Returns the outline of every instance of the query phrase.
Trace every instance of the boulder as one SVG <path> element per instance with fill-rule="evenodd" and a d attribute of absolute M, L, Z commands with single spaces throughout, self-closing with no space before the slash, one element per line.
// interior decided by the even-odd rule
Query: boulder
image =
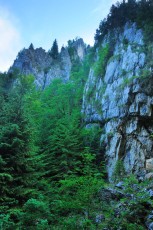
<path fill-rule="evenodd" d="M 151 159 L 147 159 L 146 162 L 146 170 L 150 172 L 153 172 L 153 158 L 149 158 Z"/>

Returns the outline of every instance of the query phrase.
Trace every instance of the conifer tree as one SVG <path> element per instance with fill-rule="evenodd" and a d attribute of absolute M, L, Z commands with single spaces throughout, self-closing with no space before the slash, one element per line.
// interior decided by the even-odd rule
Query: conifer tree
<path fill-rule="evenodd" d="M 34 50 L 34 47 L 32 43 L 31 43 L 29 47 L 30 50 Z"/>
<path fill-rule="evenodd" d="M 29 88 L 31 84 L 31 77 L 26 78 L 21 76 L 21 77 L 16 84 L 8 93 L 5 97 L 5 102 L 1 101 L 0 124 L 0 171 L 0 180 L 2 185 L 0 194 L 1 196 L 1 206 L 4 215 L 9 215 L 11 209 L 16 207 L 21 208 L 24 203 L 30 198 L 34 198 L 39 196 L 41 192 L 38 192 L 39 183 L 39 179 L 41 175 L 41 170 L 39 173 L 38 171 L 42 166 L 40 158 L 37 154 L 37 150 L 35 144 L 34 126 L 30 117 L 30 111 L 28 112 L 26 104 L 26 97 L 31 90 Z M 15 222 L 16 217 L 13 217 Z"/>
<path fill-rule="evenodd" d="M 78 108 L 76 97 L 76 89 L 72 83 L 64 84 L 59 80 L 55 80 L 45 93 L 42 103 L 45 102 L 46 108 L 41 116 L 42 117 L 41 140 L 41 152 L 45 154 L 44 160 L 46 165 L 46 171 L 49 178 L 53 178 L 58 180 L 62 178 L 76 170 L 78 162 L 80 161 L 80 151 L 82 147 L 81 138 L 81 131 L 79 127 L 80 117 L 79 106 Z"/>
<path fill-rule="evenodd" d="M 50 49 L 49 54 L 53 59 L 57 59 L 59 54 L 58 47 L 57 40 L 55 39 L 52 46 L 51 51 Z"/>

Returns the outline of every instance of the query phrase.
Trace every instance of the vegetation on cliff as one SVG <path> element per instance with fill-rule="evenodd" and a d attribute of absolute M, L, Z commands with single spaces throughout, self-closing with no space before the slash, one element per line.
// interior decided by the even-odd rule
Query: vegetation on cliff
<path fill-rule="evenodd" d="M 73 49 L 73 42 L 69 41 L 69 45 L 68 49 L 73 60 L 70 79 L 66 84 L 60 79 L 53 80 L 51 85 L 42 90 L 36 89 L 33 75 L 24 76 L 14 73 L 0 74 L 0 185 L 1 183 L 0 198 L 1 203 L 0 212 L 0 229 L 4 230 L 11 229 L 27 229 L 46 230 L 51 229 L 55 230 L 78 229 L 107 229 L 126 230 L 145 229 L 153 222 L 153 216 L 147 219 L 153 208 L 153 186 L 152 181 L 139 181 L 132 175 L 127 176 L 121 161 L 117 162 L 114 173 L 113 184 L 108 184 L 102 148 L 99 144 L 100 135 L 99 130 L 99 126 L 94 126 L 86 128 L 84 122 L 81 112 L 83 93 L 84 86 L 91 66 L 93 67 L 96 75 L 104 75 L 106 62 L 111 51 L 109 45 L 98 50 L 99 60 L 94 64 L 94 55 L 96 52 L 96 46 L 88 49 L 88 53 L 83 60 L 75 59 L 75 52 Z M 128 20 L 136 22 L 144 29 L 147 39 L 151 39 L 152 33 L 150 33 L 152 26 L 152 1 L 132 1 L 118 3 L 112 7 L 109 16 L 100 25 L 95 37 L 96 41 L 101 42 L 102 38 L 108 33 L 108 31 L 124 24 Z M 56 39 L 49 54 L 58 62 L 58 47 Z M 29 47 L 33 50 L 33 44 Z"/>
<path fill-rule="evenodd" d="M 152 0 L 130 0 L 126 1 L 124 0 L 122 1 L 117 3 L 111 7 L 110 12 L 107 17 L 103 20 L 101 22 L 98 29 L 96 30 L 95 39 L 97 42 L 101 42 L 105 35 L 109 32 L 114 29 L 123 27 L 128 21 L 136 23 L 143 30 L 145 34 L 145 38 L 148 40 L 152 40 L 153 18 L 153 5 Z"/>

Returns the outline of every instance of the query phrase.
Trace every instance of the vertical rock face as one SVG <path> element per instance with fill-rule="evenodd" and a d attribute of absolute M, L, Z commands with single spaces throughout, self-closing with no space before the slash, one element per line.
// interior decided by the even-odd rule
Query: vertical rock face
<path fill-rule="evenodd" d="M 98 123 L 104 128 L 101 135 L 101 143 L 105 144 L 105 153 L 109 178 L 112 177 L 117 160 L 121 159 L 123 161 L 126 172 L 128 173 L 132 172 L 139 176 L 146 173 L 146 160 L 153 157 L 153 143 L 152 139 L 153 127 L 153 82 L 152 69 L 148 57 L 148 53 L 145 52 L 146 45 L 143 40 L 143 32 L 139 29 L 137 29 L 136 24 L 127 23 L 123 30 L 115 31 L 112 33 L 115 40 L 113 47 L 113 51 L 107 61 L 102 75 L 95 75 L 95 71 L 94 66 L 91 70 L 85 86 L 84 93 L 82 111 L 85 116 L 85 120 L 87 124 Z M 112 34 L 106 36 L 102 44 L 102 47 L 111 44 Z M 150 54 L 153 59 L 153 44 L 150 44 Z"/>
<path fill-rule="evenodd" d="M 78 60 L 83 61 L 85 56 L 87 52 L 87 47 L 82 38 L 76 38 L 76 39 L 71 41 L 70 39 L 68 42 L 68 48 L 70 56 L 72 61 L 74 61 Z"/>
<path fill-rule="evenodd" d="M 84 57 L 86 53 L 86 46 L 82 38 L 77 39 L 74 43 L 74 46 L 76 51 L 76 55 L 78 56 L 81 61 L 83 61 Z"/>
<path fill-rule="evenodd" d="M 60 78 L 65 82 L 69 80 L 72 65 L 75 60 L 78 59 L 81 61 L 83 60 L 86 52 L 86 46 L 82 39 L 80 38 L 72 42 L 73 46 L 71 48 L 73 51 L 73 56 L 69 51 L 69 47 L 64 48 L 63 46 L 60 53 L 59 52 L 59 56 L 57 59 L 53 59 L 49 54 L 49 52 L 46 52 L 44 49 L 40 48 L 34 49 L 32 45 L 27 49 L 22 49 L 24 50 L 20 51 L 13 65 L 10 69 L 9 72 L 16 70 L 18 70 L 20 74 L 22 74 L 26 75 L 30 74 L 34 75 L 36 85 L 41 88 L 45 88 L 47 86 L 51 83 L 53 79 L 58 78 Z"/>
<path fill-rule="evenodd" d="M 35 83 L 36 81 L 37 86 L 42 87 L 46 84 L 46 76 L 53 61 L 51 57 L 46 53 L 44 49 L 40 48 L 36 49 L 32 49 L 30 48 L 28 49 L 24 49 L 21 51 L 19 53 L 13 65 L 10 69 L 9 71 L 17 70 L 22 74 L 26 75 L 31 74 L 35 76 Z"/>
<path fill-rule="evenodd" d="M 68 49 L 63 47 L 62 46 L 60 57 L 61 55 L 61 68 L 62 74 L 64 77 L 64 78 L 66 81 L 69 80 L 69 76 L 71 71 L 72 62 L 71 61 L 70 56 L 68 52 Z"/>

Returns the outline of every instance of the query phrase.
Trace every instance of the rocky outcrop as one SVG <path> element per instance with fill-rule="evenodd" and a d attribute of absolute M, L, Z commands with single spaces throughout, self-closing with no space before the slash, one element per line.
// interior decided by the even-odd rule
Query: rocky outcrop
<path fill-rule="evenodd" d="M 68 43 L 68 49 L 70 56 L 72 62 L 77 60 L 78 58 L 81 61 L 83 61 L 85 56 L 87 52 L 87 47 L 82 38 L 77 38 L 74 40 L 69 40 Z"/>
<path fill-rule="evenodd" d="M 19 53 L 12 67 L 10 68 L 9 72 L 16 70 L 21 74 L 27 75 L 30 74 L 34 75 L 35 79 L 35 82 L 38 87 L 42 87 L 43 88 L 46 84 L 47 83 L 46 80 L 50 67 L 53 62 L 52 58 L 49 55 L 44 49 L 40 48 L 35 49 L 29 47 L 29 49 L 24 49 L 21 51 Z"/>
<path fill-rule="evenodd" d="M 153 157 L 153 144 L 152 140 L 153 126 L 153 83 L 152 68 L 150 63 L 149 54 L 153 59 L 153 44 L 149 44 L 149 48 L 145 48 L 148 46 L 144 42 L 142 30 L 136 28 L 136 24 L 127 23 L 123 29 L 116 30 L 107 35 L 104 39 L 100 48 L 105 48 L 107 44 L 111 48 L 112 52 L 107 61 L 104 69 L 103 74 L 96 76 L 95 71 L 95 65 L 91 70 L 85 86 L 83 101 L 82 111 L 84 114 L 86 124 L 98 123 L 102 128 L 101 138 L 100 142 L 105 145 L 105 153 L 109 178 L 112 177 L 116 164 L 119 159 L 123 161 L 124 167 L 127 173 L 134 173 L 140 176 L 145 175 L 146 171 L 146 162 L 148 159 Z M 111 46 L 112 42 L 112 36 L 114 39 L 115 43 Z M 98 55 L 95 60 L 98 60 Z"/>
<path fill-rule="evenodd" d="M 84 57 L 86 53 L 86 46 L 83 40 L 84 39 L 78 38 L 80 39 L 72 40 L 74 41 L 69 43 L 73 44 L 70 50 L 73 51 L 73 55 L 68 51 L 70 51 L 69 47 L 62 47 L 58 57 L 57 59 L 52 58 L 50 54 L 50 52 L 46 52 L 44 49 L 40 48 L 34 49 L 32 44 L 28 49 L 22 49 L 24 50 L 20 51 L 13 65 L 8 72 L 12 72 L 17 70 L 20 74 L 29 75 L 27 74 L 32 74 L 35 78 L 35 82 L 37 86 L 41 88 L 45 88 L 47 86 L 51 83 L 53 79 L 57 78 L 61 78 L 64 82 L 66 82 L 70 79 L 71 68 L 75 60 L 83 61 Z"/>

